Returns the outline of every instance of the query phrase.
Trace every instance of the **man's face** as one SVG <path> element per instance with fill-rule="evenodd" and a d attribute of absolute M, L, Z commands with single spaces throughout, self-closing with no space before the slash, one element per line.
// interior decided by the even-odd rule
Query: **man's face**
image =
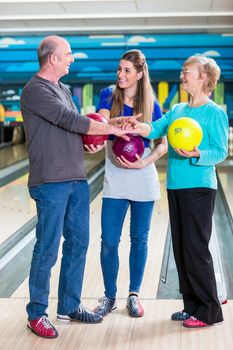
<path fill-rule="evenodd" d="M 55 54 L 57 58 L 55 65 L 56 71 L 59 78 L 69 73 L 69 69 L 72 62 L 73 63 L 74 62 L 74 58 L 72 54 L 70 46 L 68 42 L 64 40 L 61 40 L 59 43 Z"/>

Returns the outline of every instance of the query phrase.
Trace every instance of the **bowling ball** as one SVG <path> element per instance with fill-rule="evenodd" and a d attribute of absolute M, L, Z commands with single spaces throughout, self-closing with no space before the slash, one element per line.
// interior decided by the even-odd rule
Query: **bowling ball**
<path fill-rule="evenodd" d="M 116 139 L 114 140 L 112 148 L 114 153 L 117 157 L 124 156 L 128 161 L 133 162 L 137 160 L 136 156 L 134 155 L 138 154 L 141 157 L 143 155 L 144 149 L 144 143 L 141 137 L 137 135 L 131 134 L 127 134 L 127 136 L 131 139 L 128 141 L 120 137 L 116 137 Z"/>
<path fill-rule="evenodd" d="M 169 126 L 168 131 L 168 141 L 173 148 L 177 148 L 182 149 L 189 151 L 193 150 L 195 146 L 199 146 L 202 140 L 203 134 L 202 129 L 199 123 L 193 119 L 188 117 L 182 117 L 177 119 Z"/>
<path fill-rule="evenodd" d="M 83 144 L 85 145 L 89 145 L 93 144 L 94 146 L 101 145 L 107 140 L 109 135 L 91 135 L 83 134 L 82 136 Z M 107 119 L 102 115 L 98 113 L 87 113 L 86 116 L 98 122 L 107 123 L 108 123 Z"/>

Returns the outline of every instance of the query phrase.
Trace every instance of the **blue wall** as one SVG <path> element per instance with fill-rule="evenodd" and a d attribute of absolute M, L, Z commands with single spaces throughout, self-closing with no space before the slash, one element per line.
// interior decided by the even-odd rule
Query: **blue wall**
<path fill-rule="evenodd" d="M 70 43 L 76 61 L 72 64 L 69 76 L 63 78 L 68 82 L 111 82 L 115 81 L 115 72 L 120 56 L 127 50 L 136 48 L 142 50 L 147 58 L 152 81 L 158 81 L 162 80 L 171 81 L 179 81 L 179 72 L 185 59 L 191 55 L 202 54 L 214 58 L 218 63 L 222 71 L 221 80 L 233 81 L 233 36 L 229 34 L 166 34 L 154 35 L 150 34 L 148 35 L 113 35 L 67 36 L 66 38 Z M 37 55 L 36 50 L 43 37 L 37 36 L 29 37 L 23 36 L 15 37 L 0 37 L 0 83 L 17 82 L 25 83 L 38 69 Z"/>

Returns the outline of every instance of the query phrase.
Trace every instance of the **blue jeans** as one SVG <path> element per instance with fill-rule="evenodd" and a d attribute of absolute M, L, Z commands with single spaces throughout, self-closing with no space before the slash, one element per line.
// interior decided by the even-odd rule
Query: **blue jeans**
<path fill-rule="evenodd" d="M 119 263 L 118 248 L 122 231 L 122 228 L 127 210 L 129 206 L 131 210 L 130 229 L 130 239 L 131 243 L 129 260 L 130 274 L 130 279 L 129 292 L 139 292 L 143 277 L 148 251 L 147 245 L 152 213 L 154 202 L 152 201 L 144 202 L 130 201 L 126 199 L 118 199 L 104 198 L 102 206 L 102 215 L 101 219 L 102 227 L 101 258 L 101 264 L 105 288 L 105 295 L 110 298 L 115 298 L 117 290 L 117 278 L 119 267 Z"/>
<path fill-rule="evenodd" d="M 47 183 L 29 188 L 30 195 L 36 202 L 38 218 L 38 222 L 36 228 L 36 242 L 34 248 L 31 266 L 29 281 L 30 301 L 27 307 L 28 316 L 29 320 L 37 319 L 43 315 L 47 315 L 46 310 L 48 306 L 48 300 L 50 288 L 50 280 L 51 270 L 57 259 L 60 240 L 63 232 L 64 239 L 59 283 L 58 298 L 58 306 L 57 310 L 59 314 L 66 314 L 70 313 L 76 309 L 80 303 L 81 292 L 86 258 L 86 254 L 89 242 L 89 186 L 86 180 L 77 180 L 58 183 Z"/>

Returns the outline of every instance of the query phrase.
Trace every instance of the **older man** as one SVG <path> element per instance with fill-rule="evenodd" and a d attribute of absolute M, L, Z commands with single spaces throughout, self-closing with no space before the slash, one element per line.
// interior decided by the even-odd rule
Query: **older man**
<path fill-rule="evenodd" d="M 59 282 L 57 316 L 60 321 L 77 321 L 87 323 L 98 323 L 102 321 L 102 317 L 83 307 L 80 302 L 81 293 L 86 256 L 89 240 L 89 190 L 84 163 L 84 154 L 81 133 L 94 134 L 114 134 L 120 136 L 126 132 L 108 124 L 99 123 L 79 114 L 73 102 L 69 89 L 58 80 L 69 72 L 69 67 L 74 60 L 69 43 L 63 38 L 56 36 L 48 36 L 41 43 L 38 49 L 38 57 L 40 65 L 40 70 L 27 84 L 24 88 L 21 97 L 21 109 L 23 117 L 29 156 L 30 169 L 29 174 L 29 191 L 37 206 L 38 222 L 36 229 L 36 242 L 34 248 L 29 279 L 30 301 L 27 306 L 28 320 L 28 328 L 38 336 L 48 338 L 54 338 L 58 336 L 58 332 L 48 318 L 46 312 L 50 287 L 50 280 L 51 270 L 57 259 L 59 245 L 62 233 L 64 237 L 63 252 Z"/>

